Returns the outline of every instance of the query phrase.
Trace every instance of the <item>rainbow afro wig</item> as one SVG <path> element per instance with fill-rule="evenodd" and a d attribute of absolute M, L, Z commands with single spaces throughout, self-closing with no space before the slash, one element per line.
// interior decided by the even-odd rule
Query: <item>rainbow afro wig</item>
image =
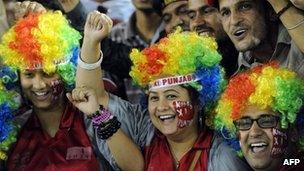
<path fill-rule="evenodd" d="M 224 83 L 224 74 L 223 69 L 218 65 L 221 60 L 221 56 L 217 51 L 217 45 L 213 37 L 201 36 L 194 32 L 181 32 L 179 28 L 175 33 L 169 34 L 167 38 L 161 39 L 159 43 L 146 48 L 140 52 L 139 50 L 133 49 L 130 55 L 133 63 L 130 74 L 136 84 L 140 86 L 144 89 L 150 88 L 157 82 L 162 82 L 157 79 L 163 78 L 167 78 L 167 83 L 182 82 L 186 80 L 184 85 L 193 87 L 198 92 L 200 105 L 202 105 L 206 110 L 216 102 L 223 87 Z"/>
<path fill-rule="evenodd" d="M 27 69 L 32 70 L 37 69 L 41 69 L 48 74 L 56 72 L 60 75 L 66 86 L 68 87 L 74 84 L 74 77 L 79 46 L 79 41 L 81 37 L 79 33 L 69 25 L 68 21 L 65 18 L 60 11 L 50 12 L 28 15 L 26 18 L 20 20 L 2 37 L 2 41 L 0 45 L 0 52 L 3 63 L 13 69 L 22 71 Z"/>
<path fill-rule="evenodd" d="M 282 128 L 286 129 L 290 124 L 302 129 L 304 129 L 304 113 L 300 111 L 303 106 L 304 94 L 304 82 L 297 76 L 295 72 L 282 68 L 281 69 L 277 63 L 273 62 L 272 63 L 261 65 L 239 74 L 232 78 L 229 82 L 216 107 L 216 115 L 214 121 L 214 125 L 217 130 L 220 131 L 229 144 L 233 146 L 234 149 L 240 152 L 239 144 L 237 138 L 237 130 L 233 123 L 233 121 L 242 117 L 242 111 L 249 105 L 253 105 L 263 109 L 269 108 L 276 112 L 280 113 L 280 124 Z M 300 147 L 304 148 L 304 137 L 300 138 Z"/>
<path fill-rule="evenodd" d="M 19 89 L 20 87 L 18 71 L 41 69 L 46 73 L 55 73 L 59 74 L 65 86 L 66 90 L 70 90 L 74 87 L 76 68 L 77 64 L 76 64 L 79 48 L 79 41 L 81 37 L 79 33 L 69 25 L 69 22 L 65 18 L 60 11 L 50 11 L 45 13 L 30 14 L 26 17 L 20 20 L 2 37 L 2 41 L 0 45 L 0 54 L 1 60 L 4 64 L 0 69 L 0 154 L 0 159 L 6 159 L 6 152 L 11 144 L 16 141 L 17 130 L 18 126 L 13 121 L 13 117 L 18 111 L 20 105 L 16 97 L 21 97 Z"/>

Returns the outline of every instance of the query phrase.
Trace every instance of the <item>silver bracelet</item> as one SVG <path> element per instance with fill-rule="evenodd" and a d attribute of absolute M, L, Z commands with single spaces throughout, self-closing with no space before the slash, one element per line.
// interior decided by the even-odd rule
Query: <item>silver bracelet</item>
<path fill-rule="evenodd" d="M 87 63 L 82 60 L 80 54 L 80 53 L 79 51 L 78 58 L 78 63 L 79 67 L 80 67 L 86 70 L 93 70 L 99 67 L 100 67 L 101 63 L 103 59 L 103 54 L 101 50 L 100 52 L 100 56 L 98 61 L 94 63 Z"/>
<path fill-rule="evenodd" d="M 291 30 L 296 28 L 303 24 L 304 22 L 304 18 L 294 26 L 287 28 L 287 30 Z"/>

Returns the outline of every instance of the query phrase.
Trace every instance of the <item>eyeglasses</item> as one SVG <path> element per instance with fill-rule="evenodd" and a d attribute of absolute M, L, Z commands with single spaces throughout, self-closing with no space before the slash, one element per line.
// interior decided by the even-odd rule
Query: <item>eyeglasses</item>
<path fill-rule="evenodd" d="M 245 117 L 238 119 L 234 121 L 234 124 L 238 130 L 244 131 L 249 130 L 252 126 L 253 122 L 256 121 L 259 127 L 262 128 L 272 128 L 276 127 L 280 119 L 280 117 L 268 114 L 264 114 L 259 117 L 260 118 L 254 119 L 253 119 L 249 117 Z"/>

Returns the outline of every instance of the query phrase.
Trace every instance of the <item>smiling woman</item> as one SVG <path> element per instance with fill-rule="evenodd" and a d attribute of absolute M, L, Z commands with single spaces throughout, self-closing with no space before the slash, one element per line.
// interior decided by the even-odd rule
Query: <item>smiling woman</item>
<path fill-rule="evenodd" d="M 216 51 L 217 45 L 214 38 L 199 35 L 193 32 L 184 33 L 179 30 L 165 37 L 158 43 L 150 46 L 141 51 L 137 49 L 133 49 L 130 55 L 133 63 L 130 74 L 134 82 L 147 92 L 148 106 L 148 110 L 139 105 L 133 105 L 128 102 L 106 92 L 103 85 L 93 79 L 102 73 L 100 67 L 93 70 L 78 64 L 77 73 L 77 85 L 90 87 L 96 90 L 99 103 L 113 113 L 121 123 L 121 126 L 133 141 L 144 150 L 145 162 L 145 170 L 229 170 L 247 170 L 247 166 L 222 142 L 220 138 L 209 129 L 203 121 L 205 117 L 211 114 L 214 105 L 224 85 L 224 73 L 222 69 L 219 65 L 221 58 L 220 54 Z M 91 35 L 92 39 L 83 42 L 81 60 L 91 65 L 99 59 L 99 49 L 95 48 L 105 35 L 101 36 L 98 31 L 95 35 Z M 107 145 L 104 142 L 99 148 L 108 149 Z M 100 22 L 96 21 L 93 26 Z M 78 88 L 80 92 L 82 88 Z M 111 157 L 106 155 L 106 158 Z"/>
<path fill-rule="evenodd" d="M 93 121 L 78 110 L 70 103 L 66 97 L 66 93 L 70 91 L 75 86 L 76 63 L 79 50 L 79 45 L 80 33 L 71 27 L 68 21 L 60 11 L 47 11 L 39 4 L 44 10 L 36 13 L 32 12 L 26 15 L 38 3 L 26 1 L 15 5 L 24 12 L 22 16 L 8 32 L 4 34 L 0 47 L 1 60 L 4 64 L 0 71 L 0 159 L 5 161 L 5 165 L 4 170 L 55 170 L 53 169 L 66 171 L 73 170 L 108 170 L 117 169 L 121 166 L 119 162 L 116 164 L 113 158 L 108 159 L 115 163 L 112 166 L 105 160 L 102 153 L 98 148 L 98 144 L 96 139 L 99 139 L 93 127 Z M 141 156 L 139 150 L 125 136 L 123 141 L 123 146 L 129 150 L 134 156 L 131 161 L 137 162 L 136 157 Z M 116 129 L 109 144 L 115 147 L 115 145 L 122 146 L 119 142 L 115 141 L 116 136 L 124 135 L 121 131 Z M 121 159 L 129 164 L 131 162 L 120 156 Z M 119 123 L 115 121 L 115 124 L 119 127 Z M 10 148 L 14 142 L 14 148 Z M 128 170 L 123 167 L 120 169 Z"/>

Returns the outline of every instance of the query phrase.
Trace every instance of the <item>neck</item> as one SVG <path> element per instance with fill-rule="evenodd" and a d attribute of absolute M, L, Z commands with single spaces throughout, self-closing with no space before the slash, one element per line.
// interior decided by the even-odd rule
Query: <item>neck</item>
<path fill-rule="evenodd" d="M 49 109 L 39 109 L 34 107 L 34 111 L 38 118 L 41 124 L 42 129 L 46 132 L 52 137 L 54 137 L 56 133 L 59 129 L 61 118 L 66 106 L 66 104 L 63 99 L 62 99 L 60 103 L 54 107 Z"/>
<path fill-rule="evenodd" d="M 193 126 L 183 131 L 183 133 L 179 134 L 177 138 L 177 136 L 168 136 L 167 139 L 171 152 L 176 161 L 174 162 L 178 163 L 183 156 L 189 151 L 194 144 L 198 137 L 198 132 L 197 125 Z"/>
<path fill-rule="evenodd" d="M 137 29 L 140 36 L 141 37 L 147 42 L 150 42 L 154 35 L 161 22 L 161 17 L 156 13 L 150 13 L 138 10 L 137 9 L 135 13 L 136 17 L 136 29 Z"/>

